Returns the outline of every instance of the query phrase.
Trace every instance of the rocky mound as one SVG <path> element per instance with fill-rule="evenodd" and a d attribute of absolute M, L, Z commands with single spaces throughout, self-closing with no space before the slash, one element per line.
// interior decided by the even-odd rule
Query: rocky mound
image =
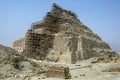
<path fill-rule="evenodd" d="M 7 78 L 7 77 L 11 77 L 11 73 L 14 72 L 12 73 L 16 73 L 16 71 L 14 67 L 16 66 L 14 65 L 18 63 L 20 59 L 20 55 L 16 53 L 19 53 L 13 49 L 12 48 L 1 45 L 0 46 L 0 78 L 1 80 Z"/>
<path fill-rule="evenodd" d="M 29 80 L 25 78 L 27 78 L 37 74 L 38 73 L 43 69 L 35 63 L 30 61 L 29 60 L 24 58 L 25 57 L 19 54 L 21 53 L 19 53 L 13 49 L 9 47 L 1 45 L 0 46 L 0 80 Z"/>
<path fill-rule="evenodd" d="M 20 56 L 18 52 L 13 49 L 12 48 L 1 45 L 0 46 L 0 64 L 10 64 L 20 60 L 22 60 L 23 57 Z"/>

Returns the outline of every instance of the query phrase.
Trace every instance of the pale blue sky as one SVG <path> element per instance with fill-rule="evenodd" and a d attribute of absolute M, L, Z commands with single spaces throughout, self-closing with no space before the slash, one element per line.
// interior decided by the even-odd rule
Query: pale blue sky
<path fill-rule="evenodd" d="M 81 21 L 83 23 L 87 26 L 95 33 L 99 35 L 103 40 L 109 44 L 113 50 L 120 51 L 120 0 L 0 0 L 0 44 L 6 45 L 8 46 L 12 46 L 12 43 L 16 40 L 24 36 L 25 32 L 29 29 L 32 23 L 43 19 L 43 18 L 46 14 L 46 12 L 50 11 L 51 7 L 52 7 L 52 3 L 56 3 L 60 6 L 65 9 L 70 10 L 76 13 L 78 17 Z"/>

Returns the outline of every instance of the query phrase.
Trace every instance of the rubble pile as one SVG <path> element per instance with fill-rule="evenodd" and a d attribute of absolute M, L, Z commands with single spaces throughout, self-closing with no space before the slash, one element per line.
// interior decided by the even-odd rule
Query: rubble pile
<path fill-rule="evenodd" d="M 1 45 L 0 46 L 0 64 L 11 64 L 16 63 L 17 60 L 18 62 L 24 59 L 25 58 L 21 56 L 21 54 L 20 56 L 18 52 L 13 49 L 12 48 Z"/>

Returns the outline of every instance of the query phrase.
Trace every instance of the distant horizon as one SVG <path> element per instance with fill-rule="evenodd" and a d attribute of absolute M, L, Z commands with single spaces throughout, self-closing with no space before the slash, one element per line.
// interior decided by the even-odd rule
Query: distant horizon
<path fill-rule="evenodd" d="M 120 31 L 120 8 L 120 0 L 112 1 L 114 0 L 93 0 L 91 1 L 87 0 L 73 1 L 65 0 L 67 1 L 61 0 L 56 0 L 42 1 L 38 1 L 30 0 L 32 1 L 26 0 L 17 1 L 15 0 L 1 0 L 0 5 L 0 12 L 1 10 L 0 17 L 0 26 L 1 24 L 0 31 L 0 44 L 7 46 L 12 47 L 13 42 L 20 39 L 20 38 L 24 37 L 25 34 L 32 24 L 33 23 L 38 21 L 43 20 L 43 19 L 47 12 L 49 12 L 51 9 L 52 4 L 55 3 L 57 4 L 64 9 L 67 10 L 74 12 L 76 14 L 77 14 L 79 20 L 85 25 L 89 28 L 96 34 L 112 48 L 112 50 L 119 52 L 120 52 L 120 35 L 119 37 Z"/>

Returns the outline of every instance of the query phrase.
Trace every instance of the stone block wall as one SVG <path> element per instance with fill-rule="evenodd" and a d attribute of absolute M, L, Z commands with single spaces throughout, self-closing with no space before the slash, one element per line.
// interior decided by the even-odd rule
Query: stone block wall
<path fill-rule="evenodd" d="M 47 72 L 47 77 L 53 77 L 57 78 L 70 79 L 71 77 L 69 72 L 69 68 L 67 67 L 62 67 L 56 66 L 53 66 L 49 67 L 49 68 Z"/>

